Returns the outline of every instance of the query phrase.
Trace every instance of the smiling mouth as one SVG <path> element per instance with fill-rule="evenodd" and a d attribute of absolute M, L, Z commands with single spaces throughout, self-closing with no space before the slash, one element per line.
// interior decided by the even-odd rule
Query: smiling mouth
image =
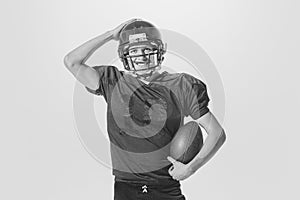
<path fill-rule="evenodd" d="M 148 62 L 135 62 L 135 64 L 141 65 L 145 65 L 150 63 Z"/>
<path fill-rule="evenodd" d="M 147 63 L 143 62 L 145 63 L 135 63 L 137 67 L 138 66 L 140 70 L 144 70 L 149 68 L 148 67 L 150 63 L 146 62 Z"/>

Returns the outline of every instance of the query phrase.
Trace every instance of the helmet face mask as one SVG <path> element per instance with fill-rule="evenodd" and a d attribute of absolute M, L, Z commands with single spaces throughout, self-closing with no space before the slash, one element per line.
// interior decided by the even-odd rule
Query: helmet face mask
<path fill-rule="evenodd" d="M 161 36 L 157 28 L 156 28 L 151 24 L 147 22 L 143 21 L 136 21 L 129 24 L 124 27 L 120 34 L 120 41 L 118 50 L 119 56 L 123 64 L 125 69 L 135 75 L 143 77 L 151 76 L 153 72 L 159 68 L 161 63 L 163 60 L 163 54 L 166 52 L 164 44 L 162 43 Z M 132 49 L 137 50 L 132 52 Z"/>
<path fill-rule="evenodd" d="M 154 70 L 158 65 L 157 57 L 158 53 L 158 51 L 157 49 L 153 49 L 149 46 L 145 45 L 146 46 L 133 46 L 129 49 L 127 54 L 125 54 L 125 58 L 127 62 L 129 69 L 129 71 L 134 71 L 138 72 L 145 71 L 145 72 L 150 70 L 150 69 Z"/>

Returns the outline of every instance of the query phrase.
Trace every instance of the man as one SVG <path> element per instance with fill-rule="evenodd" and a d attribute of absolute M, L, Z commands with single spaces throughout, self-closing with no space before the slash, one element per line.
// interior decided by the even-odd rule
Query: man
<path fill-rule="evenodd" d="M 166 46 L 162 41 L 159 30 L 149 22 L 137 19 L 133 19 L 121 24 L 116 28 L 90 40 L 67 54 L 64 59 L 65 66 L 86 88 L 90 93 L 103 96 L 107 103 L 107 128 L 111 145 L 111 155 L 113 167 L 113 175 L 115 175 L 114 200 L 141 199 L 185 199 L 180 188 L 180 182 L 193 174 L 211 158 L 223 144 L 225 140 L 225 132 L 214 116 L 207 107 L 209 100 L 205 84 L 191 75 L 184 73 L 176 73 L 160 72 L 164 54 L 166 50 Z M 176 132 L 183 124 L 183 119 L 190 115 L 208 134 L 201 150 L 190 163 L 184 164 L 168 156 L 169 145 Z M 89 67 L 85 62 L 97 49 L 110 40 L 119 41 L 118 53 L 126 71 L 121 71 L 113 66 L 99 66 Z"/>

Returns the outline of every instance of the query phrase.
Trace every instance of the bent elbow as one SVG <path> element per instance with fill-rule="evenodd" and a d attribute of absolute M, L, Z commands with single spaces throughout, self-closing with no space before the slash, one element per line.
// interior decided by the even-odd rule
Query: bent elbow
<path fill-rule="evenodd" d="M 226 138 L 227 138 L 224 130 L 223 129 L 219 139 L 222 144 L 224 144 L 226 140 Z"/>
<path fill-rule="evenodd" d="M 68 55 L 66 55 L 63 60 L 64 64 L 67 68 L 72 68 L 70 67 L 74 66 L 74 62 L 71 61 Z"/>

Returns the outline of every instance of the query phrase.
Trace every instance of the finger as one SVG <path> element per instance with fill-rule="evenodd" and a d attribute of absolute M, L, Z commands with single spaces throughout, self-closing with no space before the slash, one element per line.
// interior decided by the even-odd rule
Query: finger
<path fill-rule="evenodd" d="M 171 157 L 169 156 L 166 158 L 173 164 L 175 164 L 177 161 Z"/>
<path fill-rule="evenodd" d="M 123 24 L 125 25 L 135 21 L 138 21 L 140 19 L 131 19 L 127 21 Z"/>
<path fill-rule="evenodd" d="M 136 19 L 132 19 L 130 20 L 129 20 L 123 23 L 117 28 L 119 28 L 119 32 L 120 31 L 127 25 L 135 21 L 136 21 Z"/>
<path fill-rule="evenodd" d="M 170 175 L 172 175 L 174 167 L 173 164 L 169 169 L 168 171 Z"/>
<path fill-rule="evenodd" d="M 131 20 L 136 21 L 141 21 L 143 19 L 139 18 L 134 18 Z"/>
<path fill-rule="evenodd" d="M 120 31 L 127 25 L 133 22 L 138 21 L 142 21 L 142 19 L 136 18 L 132 19 L 131 19 L 121 24 L 119 28 L 120 30 Z"/>

